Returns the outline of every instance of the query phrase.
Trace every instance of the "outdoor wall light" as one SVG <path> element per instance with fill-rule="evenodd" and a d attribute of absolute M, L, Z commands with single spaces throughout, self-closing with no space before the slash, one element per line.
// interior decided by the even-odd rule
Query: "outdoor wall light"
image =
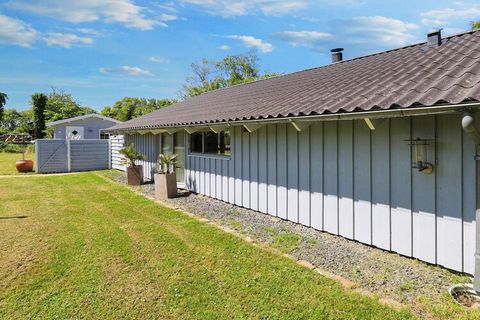
<path fill-rule="evenodd" d="M 417 139 L 407 140 L 411 147 L 412 153 L 411 151 L 412 157 L 412 168 L 418 169 L 418 171 L 427 174 L 431 174 L 433 171 L 433 165 L 428 160 L 428 145 L 434 140 L 430 139 L 426 139 L 416 138 Z"/>

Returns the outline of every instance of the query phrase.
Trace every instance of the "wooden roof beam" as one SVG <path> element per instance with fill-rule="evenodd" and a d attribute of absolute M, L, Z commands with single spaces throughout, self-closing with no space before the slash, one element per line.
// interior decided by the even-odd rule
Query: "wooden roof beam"
<path fill-rule="evenodd" d="M 263 124 L 252 123 L 250 124 L 244 124 L 243 127 L 250 133 L 252 133 L 257 130 L 263 126 Z"/>

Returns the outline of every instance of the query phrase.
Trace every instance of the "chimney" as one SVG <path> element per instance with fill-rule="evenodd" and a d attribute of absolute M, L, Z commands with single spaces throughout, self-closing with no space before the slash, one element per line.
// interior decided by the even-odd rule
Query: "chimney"
<path fill-rule="evenodd" d="M 332 63 L 334 63 L 339 62 L 343 60 L 343 48 L 335 48 L 331 50 L 332 54 Z"/>
<path fill-rule="evenodd" d="M 439 31 L 436 31 L 428 33 L 427 38 L 427 45 L 430 47 L 437 47 L 441 45 L 442 44 L 441 29 L 437 30 Z"/>

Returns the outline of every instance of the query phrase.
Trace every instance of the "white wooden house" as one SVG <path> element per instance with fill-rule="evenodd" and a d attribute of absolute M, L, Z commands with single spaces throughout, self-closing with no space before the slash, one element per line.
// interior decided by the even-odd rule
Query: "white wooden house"
<path fill-rule="evenodd" d="M 111 133 L 124 134 L 125 144 L 134 143 L 136 148 L 148 157 L 143 162 L 146 177 L 151 178 L 158 154 L 168 152 L 178 153 L 181 160 L 177 165 L 178 183 L 191 191 L 387 250 L 469 274 L 475 274 L 476 211 L 478 199 L 474 119 L 480 107 L 480 30 L 442 39 L 439 33 L 430 34 L 427 42 L 354 59 L 342 61 L 337 49 L 332 64 L 287 75 L 206 93 L 111 128 Z"/>

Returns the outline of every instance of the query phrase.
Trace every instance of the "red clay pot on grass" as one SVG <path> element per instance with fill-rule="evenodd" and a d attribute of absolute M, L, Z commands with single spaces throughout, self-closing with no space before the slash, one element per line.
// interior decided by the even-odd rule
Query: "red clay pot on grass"
<path fill-rule="evenodd" d="M 16 163 L 16 167 L 17 171 L 21 173 L 32 172 L 33 170 L 34 162 L 31 160 L 17 160 Z"/>

